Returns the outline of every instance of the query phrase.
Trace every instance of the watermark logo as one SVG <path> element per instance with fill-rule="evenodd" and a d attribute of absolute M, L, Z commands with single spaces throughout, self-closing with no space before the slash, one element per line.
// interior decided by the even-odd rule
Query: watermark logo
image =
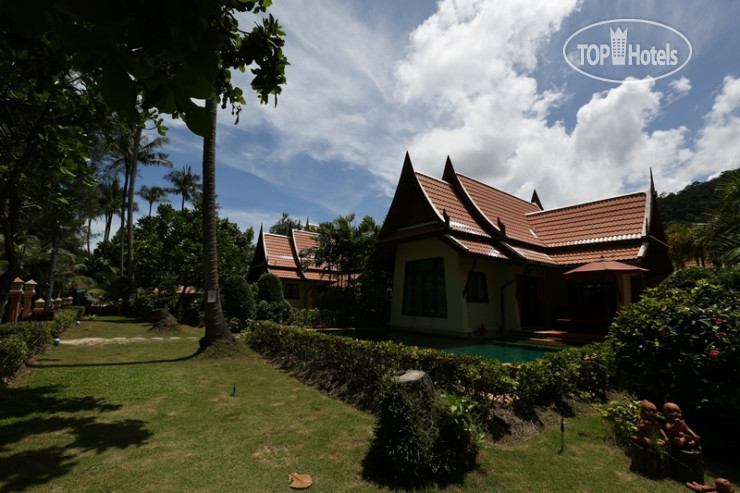
<path fill-rule="evenodd" d="M 625 82 L 637 82 L 646 78 L 658 79 L 672 75 L 682 69 L 692 57 L 692 46 L 687 37 L 674 28 L 657 22 L 640 19 L 615 19 L 595 23 L 582 28 L 571 35 L 563 45 L 563 55 L 567 63 L 575 70 L 586 76 L 599 80 L 618 83 Z"/>

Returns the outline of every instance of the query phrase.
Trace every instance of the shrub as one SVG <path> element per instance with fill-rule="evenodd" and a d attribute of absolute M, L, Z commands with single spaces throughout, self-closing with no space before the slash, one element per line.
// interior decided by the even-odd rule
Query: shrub
<path fill-rule="evenodd" d="M 220 289 L 222 301 L 222 308 L 226 318 L 234 318 L 245 321 L 255 317 L 256 308 L 256 304 L 253 293 L 244 277 L 240 275 L 234 274 L 224 279 Z"/>
<path fill-rule="evenodd" d="M 150 319 L 154 311 L 160 309 L 165 309 L 174 314 L 178 306 L 180 295 L 173 293 L 164 293 L 166 292 L 156 293 L 152 289 L 148 288 L 141 290 L 137 297 L 129 299 L 129 309 L 134 317 L 140 320 L 146 320 Z"/>
<path fill-rule="evenodd" d="M 320 326 L 320 309 L 304 309 L 292 308 L 291 319 L 290 325 L 306 328 L 314 328 Z"/>
<path fill-rule="evenodd" d="M 706 278 L 694 279 L 699 270 L 691 269 L 685 274 L 679 271 L 658 287 L 647 291 L 641 300 L 620 312 L 611 328 L 609 339 L 614 348 L 619 376 L 624 387 L 639 397 L 658 403 L 668 400 L 679 403 L 687 415 L 700 422 L 704 430 L 713 430 L 727 437 L 740 438 L 740 428 L 734 415 L 740 407 L 740 314 L 738 308 L 740 297 L 740 267 L 708 273 Z"/>
<path fill-rule="evenodd" d="M 547 404 L 560 399 L 565 395 L 576 392 L 586 392 L 597 397 L 604 397 L 606 392 L 612 385 L 615 371 L 614 354 L 609 344 L 593 344 L 579 348 L 570 348 L 547 354 L 543 358 L 521 365 L 516 377 L 518 385 L 517 394 L 522 404 Z"/>
<path fill-rule="evenodd" d="M 396 383 L 392 377 L 388 375 L 383 379 L 377 401 L 378 419 L 374 430 L 373 455 L 375 460 L 382 461 L 381 467 L 386 470 L 391 479 L 406 484 L 414 484 L 420 481 L 427 481 L 437 472 L 438 464 L 435 455 L 439 432 L 438 415 L 439 410 L 434 401 L 419 385 L 404 385 Z"/>
<path fill-rule="evenodd" d="M 0 379 L 4 380 L 13 376 L 24 364 L 27 359 L 30 355 L 26 344 L 21 335 L 17 334 L 10 334 L 8 335 L 0 336 Z"/>
<path fill-rule="evenodd" d="M 84 315 L 84 307 L 74 307 L 74 306 L 58 310 L 54 312 L 53 325 L 51 329 L 51 334 L 52 338 L 58 337 L 65 330 L 73 324 L 77 320 L 81 319 L 82 315 Z"/>
<path fill-rule="evenodd" d="M 284 300 L 281 281 L 276 275 L 269 273 L 263 273 L 259 278 L 257 282 L 258 294 L 258 300 L 270 303 L 282 302 Z"/>
<path fill-rule="evenodd" d="M 614 431 L 614 437 L 616 444 L 622 447 L 627 447 L 630 442 L 630 437 L 637 434 L 637 424 L 640 418 L 640 402 L 629 396 L 627 399 L 610 401 L 606 409 L 601 413 L 605 420 L 609 422 L 612 426 Z"/>
<path fill-rule="evenodd" d="M 476 405 L 467 398 L 444 392 L 434 393 L 418 382 L 401 384 L 387 374 L 382 380 L 377 402 L 378 414 L 370 456 L 394 482 L 406 485 L 415 485 L 435 479 L 459 477 L 474 466 L 483 438 L 474 415 Z"/>
<path fill-rule="evenodd" d="M 292 312 L 292 307 L 286 300 L 270 302 L 262 300 L 257 303 L 255 318 L 256 320 L 271 321 L 278 323 L 287 323 L 291 320 Z"/>

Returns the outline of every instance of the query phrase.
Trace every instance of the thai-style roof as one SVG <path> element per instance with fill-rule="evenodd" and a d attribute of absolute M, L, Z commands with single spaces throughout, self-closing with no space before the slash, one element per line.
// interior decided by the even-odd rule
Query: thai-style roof
<path fill-rule="evenodd" d="M 254 256 L 247 278 L 250 283 L 256 281 L 262 273 L 269 272 L 276 275 L 283 280 L 305 280 L 321 282 L 328 284 L 332 282 L 323 272 L 323 266 L 316 266 L 311 263 L 312 256 L 310 252 L 311 248 L 317 246 L 318 233 L 291 229 L 288 236 L 271 233 L 265 233 L 261 227 Z"/>
<path fill-rule="evenodd" d="M 442 238 L 463 254 L 485 257 L 505 262 L 532 263 L 557 267 L 566 267 L 602 259 L 625 261 L 638 265 L 644 264 L 650 249 L 664 251 L 667 247 L 655 205 L 656 194 L 651 176 L 650 185 L 646 190 L 620 196 L 543 211 L 538 193 L 534 192 L 531 201 L 523 200 L 470 177 L 457 173 L 448 157 L 441 180 L 415 171 L 407 153 L 397 189 L 379 237 L 380 245 L 390 245 L 407 240 L 436 236 Z"/>

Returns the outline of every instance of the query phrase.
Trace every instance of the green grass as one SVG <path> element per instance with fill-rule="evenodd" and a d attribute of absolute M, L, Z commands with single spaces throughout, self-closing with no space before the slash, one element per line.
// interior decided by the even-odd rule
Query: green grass
<path fill-rule="evenodd" d="M 312 492 L 389 491 L 363 476 L 363 462 L 372 438 L 374 417 L 331 399 L 274 368 L 246 348 L 227 358 L 193 357 L 203 330 L 187 327 L 173 339 L 168 335 L 146 333 L 149 326 L 113 318 L 85 321 L 63 333 L 61 346 L 51 348 L 8 388 L 0 390 L 0 491 L 237 491 L 256 492 L 289 491 L 289 472 L 310 474 L 314 481 Z M 611 492 L 679 492 L 684 487 L 672 481 L 652 481 L 629 472 L 629 458 L 611 444 L 607 425 L 593 409 L 566 420 L 566 448 L 560 455 L 560 433 L 557 425 L 520 444 L 506 439 L 484 450 L 479 457 L 480 468 L 467 476 L 464 483 L 431 488 L 444 491 L 568 492 L 575 491 Z M 125 337 L 130 341 L 93 345 L 72 345 L 72 339 Z M 145 338 L 131 343 L 132 336 Z"/>

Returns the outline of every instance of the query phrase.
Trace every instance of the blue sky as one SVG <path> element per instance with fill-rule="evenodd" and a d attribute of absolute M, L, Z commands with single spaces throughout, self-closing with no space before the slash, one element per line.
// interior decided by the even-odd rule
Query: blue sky
<path fill-rule="evenodd" d="M 527 200 L 536 189 L 545 209 L 646 189 L 651 168 L 658 192 L 671 192 L 740 165 L 740 38 L 740 2 L 732 0 L 694 1 L 513 0 L 469 1 L 324 0 L 320 1 L 276 0 L 270 11 L 286 30 L 284 50 L 288 58 L 287 83 L 276 105 L 261 105 L 250 92 L 238 126 L 228 110 L 219 115 L 217 150 L 217 192 L 221 215 L 245 228 L 273 225 L 285 210 L 293 217 L 317 223 L 351 213 L 384 221 L 407 150 L 416 169 L 439 178 L 448 155 L 459 172 Z M 563 57 L 563 45 L 573 33 L 591 24 L 610 19 L 642 19 L 668 26 L 682 33 L 691 44 L 693 54 L 687 65 L 668 77 L 618 83 L 598 81 L 574 70 Z M 170 144 L 164 149 L 179 168 L 186 164 L 200 170 L 202 142 L 180 122 L 168 120 Z M 145 168 L 136 184 L 165 186 L 163 168 Z M 659 48 L 667 31 L 652 24 L 648 32 Z M 236 81 L 248 88 L 247 75 Z M 639 28 L 631 24 L 633 39 Z"/>

